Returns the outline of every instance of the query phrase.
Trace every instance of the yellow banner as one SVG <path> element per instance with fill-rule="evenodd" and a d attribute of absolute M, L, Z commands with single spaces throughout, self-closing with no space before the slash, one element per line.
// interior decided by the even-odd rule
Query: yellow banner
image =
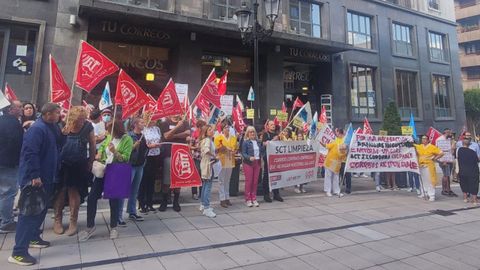
<path fill-rule="evenodd" d="M 277 115 L 277 110 L 275 109 L 270 109 L 270 115 L 275 116 Z"/>
<path fill-rule="evenodd" d="M 287 122 L 288 120 L 288 114 L 289 113 L 285 112 L 278 111 L 277 113 L 277 117 L 278 121 L 283 122 Z"/>
<path fill-rule="evenodd" d="M 379 135 L 382 136 L 387 136 L 388 135 L 388 131 L 384 130 L 379 130 Z"/>
<path fill-rule="evenodd" d="M 303 124 L 304 124 L 303 120 L 297 117 L 296 117 L 293 122 L 293 125 L 298 128 L 301 129 L 303 129 Z"/>
<path fill-rule="evenodd" d="M 401 130 L 402 135 L 406 135 L 410 136 L 413 135 L 413 127 L 409 126 L 403 126 L 402 125 Z"/>

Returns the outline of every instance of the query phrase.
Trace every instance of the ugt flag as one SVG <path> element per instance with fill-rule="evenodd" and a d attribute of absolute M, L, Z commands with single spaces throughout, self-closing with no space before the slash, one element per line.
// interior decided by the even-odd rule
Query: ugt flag
<path fill-rule="evenodd" d="M 225 95 L 227 91 L 227 85 L 228 69 L 223 76 L 221 78 L 218 84 L 218 91 L 219 95 Z"/>
<path fill-rule="evenodd" d="M 9 83 L 6 83 L 5 86 L 5 92 L 4 94 L 8 101 L 9 100 L 11 102 L 16 101 L 14 100 L 18 100 L 18 99 L 15 93 L 12 88 L 7 84 Z"/>
<path fill-rule="evenodd" d="M 176 91 L 175 84 L 171 78 L 170 79 L 162 92 L 159 97 L 157 101 L 156 110 L 156 114 L 160 116 L 160 118 L 165 117 L 183 114 L 183 110 L 180 102 L 177 95 Z"/>
<path fill-rule="evenodd" d="M 121 69 L 118 78 L 116 93 L 115 98 L 116 105 L 122 105 L 122 118 L 125 119 L 134 114 L 142 108 L 149 100 L 149 99 L 145 92 L 135 83 L 133 79 L 129 76 Z"/>
<path fill-rule="evenodd" d="M 86 42 L 82 40 L 80 44 L 79 53 L 77 61 L 76 73 L 75 78 L 75 83 L 78 87 L 83 89 L 89 93 L 101 80 L 119 70 L 118 66 L 103 54 L 92 46 Z"/>
<path fill-rule="evenodd" d="M 50 54 L 50 75 L 51 97 L 51 102 L 58 103 L 66 100 L 70 100 L 72 95 L 71 90 L 65 81 L 63 76 L 56 63 L 53 57 Z"/>
<path fill-rule="evenodd" d="M 372 135 L 374 134 L 373 129 L 371 127 L 369 122 L 367 118 L 365 116 L 363 127 L 363 134 Z"/>
<path fill-rule="evenodd" d="M 200 176 L 197 170 L 190 152 L 189 146 L 185 144 L 172 144 L 171 151 L 171 162 L 170 166 L 171 176 L 171 188 L 177 188 L 198 186 L 202 185 Z"/>
<path fill-rule="evenodd" d="M 209 102 L 213 104 L 216 108 L 221 108 L 220 96 L 218 92 L 218 85 L 216 82 L 215 68 L 214 70 L 213 68 L 201 89 L 200 90 L 199 98 L 202 97 Z"/>
<path fill-rule="evenodd" d="M 99 109 L 102 110 L 103 110 L 114 105 L 111 98 L 109 82 L 107 81 L 103 92 L 101 98 L 99 102 Z"/>

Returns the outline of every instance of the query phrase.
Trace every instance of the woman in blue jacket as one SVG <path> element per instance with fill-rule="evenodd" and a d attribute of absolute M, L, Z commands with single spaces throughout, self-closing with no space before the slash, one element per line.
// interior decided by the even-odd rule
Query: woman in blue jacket
<path fill-rule="evenodd" d="M 262 151 L 261 142 L 258 141 L 256 130 L 253 126 L 249 126 L 246 130 L 243 143 L 241 148 L 245 178 L 245 201 L 247 206 L 250 207 L 254 206 L 258 207 L 259 205 L 257 201 L 256 196 L 258 181 L 261 165 L 261 157 Z"/>

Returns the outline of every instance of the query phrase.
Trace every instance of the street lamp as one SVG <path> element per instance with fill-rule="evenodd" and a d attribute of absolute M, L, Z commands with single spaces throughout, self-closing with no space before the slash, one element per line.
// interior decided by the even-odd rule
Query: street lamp
<path fill-rule="evenodd" d="M 241 6 L 235 13 L 242 40 L 244 44 L 253 42 L 254 52 L 254 88 L 256 100 L 256 104 L 260 104 L 260 96 L 258 87 L 259 81 L 259 72 L 258 49 L 258 42 L 272 35 L 274 27 L 275 21 L 278 17 L 280 4 L 280 0 L 263 0 L 265 13 L 268 23 L 268 27 L 263 27 L 258 20 L 258 11 L 259 5 L 258 0 L 255 0 L 253 7 L 253 19 L 252 23 L 250 19 L 252 12 L 247 6 L 246 2 L 242 2 Z M 260 118 L 260 112 L 257 117 Z"/>

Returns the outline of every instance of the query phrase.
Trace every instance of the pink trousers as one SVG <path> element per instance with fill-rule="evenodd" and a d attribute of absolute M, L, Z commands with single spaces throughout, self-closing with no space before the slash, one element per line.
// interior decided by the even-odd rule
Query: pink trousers
<path fill-rule="evenodd" d="M 257 191 L 258 181 L 261 165 L 260 160 L 255 160 L 251 165 L 244 163 L 243 162 L 243 166 L 245 177 L 245 201 L 255 201 L 256 199 L 256 195 Z"/>

